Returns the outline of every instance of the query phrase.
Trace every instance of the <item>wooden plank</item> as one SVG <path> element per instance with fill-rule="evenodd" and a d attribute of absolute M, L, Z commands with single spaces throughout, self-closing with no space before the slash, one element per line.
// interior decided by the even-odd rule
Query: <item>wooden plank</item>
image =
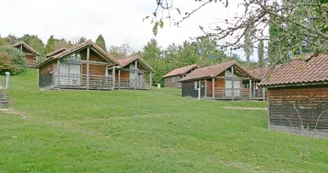
<path fill-rule="evenodd" d="M 112 83 L 113 87 L 112 85 L 113 91 L 115 87 L 115 79 L 116 81 L 115 76 L 115 68 L 113 68 L 112 73 Z"/>
<path fill-rule="evenodd" d="M 137 61 L 135 61 L 135 89 L 137 89 L 138 81 L 138 74 L 137 69 L 138 71 L 137 66 Z"/>
<path fill-rule="evenodd" d="M 118 73 L 118 87 L 120 90 L 121 84 L 121 70 L 119 68 Z"/>
<path fill-rule="evenodd" d="M 61 85 L 60 84 L 60 58 L 57 62 L 57 86 Z"/>
<path fill-rule="evenodd" d="M 150 72 L 150 77 L 149 75 L 150 79 L 150 90 L 152 90 L 152 72 Z"/>
<path fill-rule="evenodd" d="M 204 83 L 205 81 L 205 86 L 204 91 L 205 89 L 204 94 L 205 92 L 204 97 L 206 100 L 207 96 L 207 80 L 205 78 Z"/>
<path fill-rule="evenodd" d="M 215 78 L 212 78 L 212 99 L 215 100 Z"/>
<path fill-rule="evenodd" d="M 234 78 L 232 78 L 232 100 L 234 100 Z M 231 71 L 233 77 L 234 75 L 234 66 L 231 66 Z"/>
<path fill-rule="evenodd" d="M 249 82 L 249 86 L 250 94 L 250 99 L 252 99 L 252 86 L 253 88 L 252 84 L 252 80 L 250 78 Z"/>
<path fill-rule="evenodd" d="M 89 90 L 90 75 L 90 67 L 89 63 L 90 57 L 90 46 L 88 46 L 87 49 L 87 59 L 86 63 L 87 67 L 87 90 Z"/>

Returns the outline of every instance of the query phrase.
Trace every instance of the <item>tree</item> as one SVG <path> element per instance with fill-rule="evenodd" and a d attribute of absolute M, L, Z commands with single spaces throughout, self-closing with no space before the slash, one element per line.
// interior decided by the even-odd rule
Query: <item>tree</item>
<path fill-rule="evenodd" d="M 104 50 L 107 51 L 106 46 L 105 40 L 104 39 L 102 35 L 101 34 L 97 37 L 96 42 L 96 44 Z"/>
<path fill-rule="evenodd" d="M 246 57 L 246 61 L 249 62 L 250 62 L 250 56 L 252 56 L 253 52 L 253 41 L 252 43 L 253 38 L 252 34 L 254 30 L 253 26 L 250 27 L 245 29 L 244 39 L 244 43 L 243 47 Z"/>
<path fill-rule="evenodd" d="M 54 46 L 55 50 L 62 48 L 71 48 L 73 46 L 71 42 L 69 41 L 64 40 L 66 39 L 56 39 L 55 42 Z"/>
<path fill-rule="evenodd" d="M 45 50 L 46 48 L 46 53 L 49 53 L 55 50 L 55 44 L 56 40 L 55 40 L 53 35 L 51 35 L 48 40 L 46 46 Z"/>
<path fill-rule="evenodd" d="M 108 51 L 110 55 L 116 59 L 119 59 L 128 57 L 134 54 L 135 53 L 131 46 L 127 43 L 125 43 L 119 46 L 117 46 L 113 45 L 109 47 Z"/>
<path fill-rule="evenodd" d="M 79 44 L 80 44 L 86 41 L 86 37 L 82 37 L 76 36 L 74 38 L 73 36 L 69 42 L 73 45 L 73 46 Z"/>
<path fill-rule="evenodd" d="M 25 57 L 23 53 L 19 50 L 15 48 L 11 47 L 0 47 L 0 73 L 10 72 L 12 74 L 17 74 L 24 70 L 25 61 Z"/>
<path fill-rule="evenodd" d="M 258 48 L 258 62 L 260 67 L 263 67 L 264 65 L 264 44 L 263 40 L 260 40 Z"/>
<path fill-rule="evenodd" d="M 211 36 L 220 41 L 232 36 L 234 39 L 222 45 L 233 50 L 243 47 L 241 41 L 245 34 L 245 30 L 253 25 L 256 29 L 253 35 L 253 43 L 263 40 L 268 40 L 270 49 L 279 51 L 271 59 L 271 63 L 281 63 L 288 60 L 291 55 L 307 52 L 324 53 L 328 53 L 328 20 L 327 16 L 328 4 L 327 0 L 292 0 L 286 1 L 274 0 L 270 1 L 266 0 L 244 0 L 241 4 L 244 8 L 242 12 L 238 13 L 228 20 L 224 19 L 226 25 L 220 25 L 213 27 L 206 27 L 200 26 L 205 36 Z M 156 8 L 151 17 L 147 16 L 146 18 L 151 20 L 155 23 L 154 28 L 157 22 L 162 22 L 166 19 L 173 20 L 177 26 L 192 16 L 204 7 L 214 3 L 223 3 L 224 7 L 229 7 L 229 3 L 233 0 L 219 1 L 214 0 L 198 1 L 194 1 L 200 5 L 190 12 L 180 13 L 184 9 L 175 7 L 175 5 L 166 0 L 156 0 Z M 279 37 L 271 37 L 265 32 L 269 24 L 274 25 L 279 33 Z M 174 11 L 182 16 L 177 19 L 172 17 Z M 269 50 L 269 54 L 273 52 Z"/>
<path fill-rule="evenodd" d="M 0 46 L 6 46 L 10 44 L 6 41 L 6 39 L 0 37 Z"/>

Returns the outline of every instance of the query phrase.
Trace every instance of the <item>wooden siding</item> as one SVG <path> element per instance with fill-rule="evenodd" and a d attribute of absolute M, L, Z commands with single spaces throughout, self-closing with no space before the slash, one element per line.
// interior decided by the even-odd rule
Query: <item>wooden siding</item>
<path fill-rule="evenodd" d="M 301 127 L 302 122 L 305 129 L 308 127 L 312 129 L 314 128 L 319 116 L 324 110 L 328 109 L 328 86 L 303 86 L 305 87 L 283 88 L 268 88 L 269 100 L 269 127 L 274 126 Z M 324 112 L 318 122 L 317 130 L 328 130 L 328 112 Z M 297 111 L 300 113 L 301 119 L 299 117 Z M 297 110 L 293 107 L 296 106 Z"/>
<path fill-rule="evenodd" d="M 224 97 L 225 82 L 223 78 L 216 78 L 214 82 L 214 87 L 215 97 Z M 207 82 L 207 97 L 212 97 L 213 90 L 212 89 L 212 79 L 209 79 L 205 82 Z"/>
<path fill-rule="evenodd" d="M 179 88 L 181 88 L 181 84 L 182 83 L 178 82 L 181 78 L 181 76 L 173 76 L 165 78 L 164 79 L 164 87 Z M 173 83 L 173 79 L 174 77 L 174 81 Z"/>
<path fill-rule="evenodd" d="M 98 55 L 92 50 L 90 48 L 90 61 L 103 62 L 107 62 L 104 58 Z M 84 60 L 88 59 L 87 58 L 87 49 L 84 49 L 80 51 L 81 55 L 81 59 Z"/>
<path fill-rule="evenodd" d="M 41 88 L 45 88 L 52 87 L 53 83 L 53 65 L 55 64 L 51 63 L 49 64 L 44 66 L 39 69 L 39 87 Z"/>
<path fill-rule="evenodd" d="M 105 76 L 106 70 L 106 66 L 100 65 L 94 65 L 90 64 L 89 66 L 90 70 L 90 75 L 100 75 Z M 86 64 L 82 64 L 82 74 L 87 74 L 87 66 Z"/>

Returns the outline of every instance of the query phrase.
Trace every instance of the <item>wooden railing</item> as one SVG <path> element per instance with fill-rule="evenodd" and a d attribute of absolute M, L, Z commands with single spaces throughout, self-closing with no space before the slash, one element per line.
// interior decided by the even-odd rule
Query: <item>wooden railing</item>
<path fill-rule="evenodd" d="M 134 79 L 124 78 L 120 78 L 120 82 L 119 79 L 116 79 L 115 86 L 115 88 L 120 88 L 125 89 L 123 88 L 130 89 L 148 89 L 152 88 L 150 86 L 150 82 L 149 80 L 145 80 L 139 79 L 138 80 Z"/>
<path fill-rule="evenodd" d="M 83 74 L 76 74 L 60 73 L 59 77 L 59 81 L 56 75 L 56 82 L 55 80 L 56 85 L 60 88 L 66 88 L 87 89 L 98 89 L 105 90 L 114 89 L 113 84 L 113 77 L 109 76 L 107 77 L 103 75 L 90 75 L 89 78 L 89 83 L 88 85 L 87 79 L 87 75 Z M 120 89 L 120 88 L 125 89 L 151 89 L 149 80 L 134 80 L 122 78 L 121 77 L 120 82 L 117 78 L 115 81 L 115 88 Z"/>
<path fill-rule="evenodd" d="M 36 67 L 34 66 L 38 63 L 34 60 L 25 60 L 25 66 L 31 68 Z"/>

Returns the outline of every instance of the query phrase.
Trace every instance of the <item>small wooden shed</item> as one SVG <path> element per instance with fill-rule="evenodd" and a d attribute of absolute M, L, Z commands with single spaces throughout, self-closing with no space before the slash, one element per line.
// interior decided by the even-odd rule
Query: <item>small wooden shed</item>
<path fill-rule="evenodd" d="M 25 63 L 26 67 L 32 68 L 37 64 L 39 53 L 30 46 L 25 43 L 26 42 L 21 41 L 19 42 L 18 42 L 12 45 L 11 46 L 16 48 L 20 50 L 24 53 L 25 57 Z"/>
<path fill-rule="evenodd" d="M 320 55 L 315 57 L 311 55 L 302 55 L 304 56 L 296 57 L 287 63 L 274 68 L 266 80 L 263 80 L 260 84 L 268 89 L 269 112 L 268 123 L 269 129 L 274 129 L 292 132 L 296 132 L 300 133 L 305 130 L 314 130 L 322 132 L 328 132 L 328 62 L 328 55 Z"/>
<path fill-rule="evenodd" d="M 202 99 L 209 99 L 232 100 L 250 100 L 253 96 L 254 82 L 255 78 L 245 69 L 239 64 L 235 60 L 215 65 L 199 68 L 195 70 L 180 80 L 182 84 L 182 96 L 187 96 Z"/>
<path fill-rule="evenodd" d="M 164 87 L 181 88 L 181 82 L 179 82 L 182 78 L 190 73 L 200 67 L 196 64 L 191 64 L 193 65 L 190 65 L 174 69 L 163 76 L 164 82 Z"/>

